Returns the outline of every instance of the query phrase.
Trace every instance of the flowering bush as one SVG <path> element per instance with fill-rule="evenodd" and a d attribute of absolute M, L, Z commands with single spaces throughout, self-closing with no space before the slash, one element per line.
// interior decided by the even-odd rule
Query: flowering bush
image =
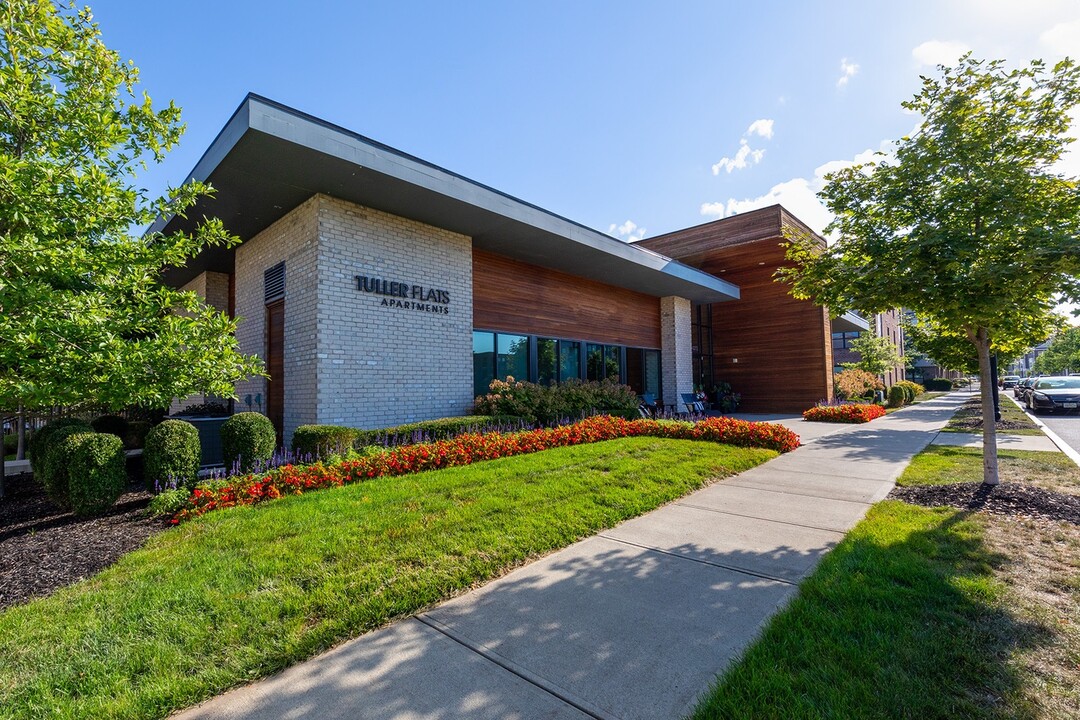
<path fill-rule="evenodd" d="M 249 474 L 198 487 L 192 493 L 185 507 L 175 515 L 174 524 L 218 508 L 254 504 L 263 500 L 380 477 L 394 476 L 470 464 L 474 462 L 537 452 L 551 448 L 571 446 L 625 437 L 644 436 L 708 441 L 746 447 L 766 448 L 785 453 L 798 447 L 800 438 L 793 432 L 779 425 L 743 421 L 725 417 L 710 418 L 694 423 L 645 419 L 629 420 L 607 416 L 595 416 L 570 425 L 510 433 L 467 433 L 448 440 L 401 446 L 364 457 L 330 465 L 319 463 L 303 466 L 285 465 L 261 474 Z"/>
<path fill-rule="evenodd" d="M 572 379 L 553 385 L 543 385 L 517 380 L 510 376 L 504 380 L 495 379 L 490 384 L 488 393 L 475 399 L 475 413 L 483 415 L 520 417 L 530 423 L 553 424 L 567 418 L 574 419 L 597 414 L 604 414 L 632 419 L 638 417 L 639 398 L 630 387 L 608 380 L 598 382 Z"/>
<path fill-rule="evenodd" d="M 846 369 L 834 376 L 834 386 L 836 395 L 844 399 L 851 399 L 870 395 L 874 390 L 883 390 L 884 386 L 879 378 L 864 370 L 856 369 Z"/>
<path fill-rule="evenodd" d="M 819 405 L 809 409 L 803 413 L 803 418 L 808 421 L 813 421 L 847 423 L 865 423 L 885 415 L 885 410 L 882 406 L 875 404 L 861 404 L 850 403 L 837 405 Z"/>

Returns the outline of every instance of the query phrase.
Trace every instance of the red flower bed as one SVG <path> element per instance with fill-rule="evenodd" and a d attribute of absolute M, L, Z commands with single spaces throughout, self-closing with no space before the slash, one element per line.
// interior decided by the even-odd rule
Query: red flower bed
<path fill-rule="evenodd" d="M 865 423 L 887 414 L 882 406 L 875 404 L 846 404 L 842 405 L 820 405 L 803 412 L 804 420 L 813 421 L 847 423 Z"/>
<path fill-rule="evenodd" d="M 743 421 L 724 417 L 710 418 L 694 423 L 672 423 L 646 419 L 628 420 L 606 416 L 595 416 L 567 426 L 509 433 L 464 434 L 451 439 L 396 447 L 379 454 L 328 466 L 321 463 L 303 466 L 286 465 L 263 474 L 239 476 L 220 486 L 194 490 L 186 506 L 172 521 L 179 522 L 219 508 L 258 503 L 263 500 L 380 477 L 401 475 L 436 469 L 470 464 L 474 462 L 537 452 L 548 449 L 634 436 L 647 436 L 708 441 L 746 447 L 757 447 L 786 452 L 799 447 L 799 438 L 794 432 L 779 425 Z"/>

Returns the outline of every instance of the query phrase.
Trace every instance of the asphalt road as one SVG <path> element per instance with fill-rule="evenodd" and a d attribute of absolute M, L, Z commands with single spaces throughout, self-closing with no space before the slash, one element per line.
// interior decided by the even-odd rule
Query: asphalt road
<path fill-rule="evenodd" d="M 1080 414 L 1060 415 L 1053 415 L 1043 414 L 1038 416 L 1039 420 L 1041 421 L 1076 451 L 1080 453 Z"/>

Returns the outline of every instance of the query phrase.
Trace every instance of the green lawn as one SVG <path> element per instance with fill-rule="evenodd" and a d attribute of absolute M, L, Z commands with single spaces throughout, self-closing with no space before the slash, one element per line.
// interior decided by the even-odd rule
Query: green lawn
<path fill-rule="evenodd" d="M 211 514 L 161 534 L 96 577 L 49 597 L 0 612 L 0 718 L 157 718 L 246 681 L 274 672 L 337 643 L 435 603 L 532 559 L 672 500 L 719 477 L 741 471 L 777 455 L 773 451 L 744 449 L 693 441 L 629 438 L 532 454 L 410 476 L 389 478 Z"/>
<path fill-rule="evenodd" d="M 1075 622 L 1080 585 L 1067 586 L 1076 576 L 1074 526 L 1031 523 L 1022 527 L 1009 520 L 946 508 L 922 508 L 887 499 L 871 508 L 868 514 L 801 585 L 798 596 L 768 624 L 761 636 L 702 699 L 692 718 L 933 718 L 1057 718 L 1080 701 L 1076 688 L 1080 634 Z M 1002 482 L 1023 482 L 1063 492 L 1080 492 L 1080 470 L 1061 453 L 1004 451 L 999 454 Z M 901 486 L 982 481 L 981 449 L 931 446 L 915 458 L 898 482 Z M 1060 555 L 1048 571 L 1038 553 Z M 1053 605 L 1047 598 L 1069 592 L 1073 595 Z M 1019 541 L 1021 549 L 1004 546 L 1002 538 Z"/>
<path fill-rule="evenodd" d="M 997 432 L 1004 434 L 1027 435 L 1043 435 L 1042 431 L 1029 417 L 1024 411 L 1007 397 L 1000 397 L 999 406 L 1003 422 L 1011 426 L 1007 428 L 998 427 Z M 982 410 L 977 397 L 961 406 L 942 431 L 947 432 L 967 432 L 981 433 Z"/>
<path fill-rule="evenodd" d="M 1062 453 L 1008 450 L 998 450 L 999 475 L 1002 482 L 1015 482 L 1038 486 L 1061 492 L 1080 493 L 1080 468 Z M 898 485 L 905 486 L 967 482 L 982 482 L 982 449 L 931 445 L 918 455 L 897 481 Z"/>
<path fill-rule="evenodd" d="M 998 718 L 995 699 L 1013 693 L 1019 681 L 999 658 L 1012 621 L 999 609 L 1004 586 L 991 571 L 999 559 L 982 544 L 982 520 L 952 509 L 927 509 L 887 500 L 871 508 L 869 514 L 822 562 L 788 607 L 772 619 L 762 635 L 699 704 L 694 719 L 731 718 Z"/>

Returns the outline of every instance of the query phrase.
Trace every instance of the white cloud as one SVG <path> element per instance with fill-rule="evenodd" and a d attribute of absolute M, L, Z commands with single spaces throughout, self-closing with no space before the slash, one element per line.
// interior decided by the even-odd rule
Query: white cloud
<path fill-rule="evenodd" d="M 857 63 L 851 62 L 850 63 L 846 57 L 841 60 L 840 66 L 842 75 L 837 81 L 837 87 L 841 88 L 846 86 L 851 78 L 855 76 L 859 71 L 860 67 Z"/>
<path fill-rule="evenodd" d="M 868 149 L 859 153 L 849 160 L 834 160 L 824 163 L 816 168 L 811 179 L 799 177 L 775 185 L 766 193 L 758 197 L 739 199 L 731 198 L 726 202 L 703 203 L 700 207 L 701 215 L 711 217 L 725 217 L 777 204 L 783 205 L 786 209 L 816 232 L 823 233 L 825 227 L 832 221 L 833 216 L 816 195 L 825 186 L 825 175 L 847 167 L 881 161 L 889 159 L 887 152 L 892 146 L 891 141 L 882 141 L 878 149 Z M 886 152 L 884 158 L 877 153 Z"/>
<path fill-rule="evenodd" d="M 773 135 L 773 130 L 774 120 L 770 119 L 758 119 L 753 122 L 746 131 L 745 135 L 750 136 L 755 134 L 767 139 L 771 139 Z"/>
<path fill-rule="evenodd" d="M 1059 56 L 1068 56 L 1074 59 L 1080 59 L 1080 19 L 1070 22 L 1059 22 L 1049 29 L 1041 33 L 1039 37 L 1040 43 L 1043 47 Z"/>
<path fill-rule="evenodd" d="M 634 242 L 643 239 L 647 229 L 638 226 L 638 225 L 629 219 L 620 225 L 613 224 L 609 225 L 608 234 L 617 237 L 626 242 Z"/>
<path fill-rule="evenodd" d="M 720 171 L 723 170 L 730 174 L 734 169 L 744 169 L 749 166 L 760 163 L 764 156 L 765 151 L 760 149 L 752 149 L 745 138 L 740 140 L 740 147 L 733 158 L 724 157 L 717 163 L 712 166 L 712 171 L 713 175 L 719 175 Z"/>
<path fill-rule="evenodd" d="M 920 66 L 929 66 L 934 67 L 941 65 L 948 67 L 954 67 L 958 59 L 967 52 L 971 50 L 971 46 L 959 41 L 948 41 L 930 40 L 919 45 L 912 50 L 912 55 Z"/>
<path fill-rule="evenodd" d="M 765 139 L 771 139 L 773 135 L 774 119 L 758 119 L 751 123 L 740 140 L 740 146 L 733 157 L 724 157 L 718 162 L 712 166 L 712 173 L 715 177 L 723 170 L 730 174 L 734 170 L 740 170 L 761 162 L 765 154 L 765 150 L 752 148 L 749 144 L 748 137 L 755 135 Z"/>

